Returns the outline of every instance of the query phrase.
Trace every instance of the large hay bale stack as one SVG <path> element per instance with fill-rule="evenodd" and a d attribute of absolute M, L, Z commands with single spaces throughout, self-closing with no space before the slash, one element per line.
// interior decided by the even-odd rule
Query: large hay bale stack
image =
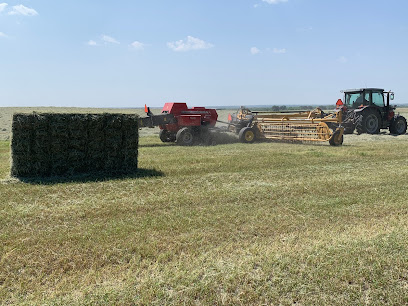
<path fill-rule="evenodd" d="M 34 113 L 32 114 L 15 114 L 13 117 L 11 149 L 12 153 L 12 160 L 11 175 L 17 177 L 37 177 L 62 176 L 94 172 L 110 174 L 132 173 L 137 169 L 138 153 L 138 134 L 137 115 L 121 114 L 76 114 Z"/>

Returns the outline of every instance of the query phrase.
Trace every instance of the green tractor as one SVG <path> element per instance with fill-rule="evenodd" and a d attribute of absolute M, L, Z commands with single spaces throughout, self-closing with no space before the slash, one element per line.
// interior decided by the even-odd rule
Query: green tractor
<path fill-rule="evenodd" d="M 342 125 L 345 127 L 344 134 L 351 134 L 356 130 L 358 134 L 366 133 L 371 134 L 378 134 L 381 129 L 389 129 L 390 133 L 398 135 L 405 134 L 407 129 L 407 122 L 405 118 L 399 114 L 395 114 L 395 106 L 390 106 L 390 100 L 394 100 L 394 93 L 390 91 L 386 92 L 382 89 L 374 88 L 365 88 L 361 89 L 344 90 L 344 104 L 342 100 L 338 100 L 336 107 L 343 109 L 343 116 L 344 120 Z"/>

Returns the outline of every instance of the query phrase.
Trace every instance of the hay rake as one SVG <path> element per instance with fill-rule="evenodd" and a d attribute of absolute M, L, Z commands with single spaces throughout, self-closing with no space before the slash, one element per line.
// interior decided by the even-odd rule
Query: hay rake
<path fill-rule="evenodd" d="M 235 115 L 229 117 L 230 127 L 238 133 L 241 141 L 246 143 L 250 143 L 257 139 L 268 139 L 288 141 L 315 142 L 324 142 L 328 141 L 332 145 L 341 145 L 343 141 L 343 134 L 344 128 L 340 125 L 342 120 L 340 111 L 332 114 L 325 114 L 322 110 L 318 108 L 312 111 L 290 112 L 252 112 L 248 109 L 241 107 Z"/>

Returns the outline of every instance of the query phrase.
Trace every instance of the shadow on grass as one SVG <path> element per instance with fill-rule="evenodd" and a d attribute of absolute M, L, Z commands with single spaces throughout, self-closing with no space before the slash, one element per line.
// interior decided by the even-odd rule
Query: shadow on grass
<path fill-rule="evenodd" d="M 133 179 L 140 178 L 161 177 L 165 176 L 163 172 L 153 169 L 139 169 L 135 172 L 127 173 L 114 173 L 98 172 L 86 174 L 82 174 L 66 176 L 45 177 L 31 178 L 18 177 L 17 180 L 21 182 L 36 185 L 51 185 L 65 183 L 79 183 L 96 182 L 100 182 L 114 180 Z"/>
<path fill-rule="evenodd" d="M 196 140 L 192 146 L 210 146 L 226 144 L 238 143 L 239 141 L 238 137 L 235 134 L 223 132 L 218 133 L 214 132 L 210 132 L 211 138 L 209 138 L 207 143 L 206 143 L 201 140 Z M 175 142 L 172 142 L 168 143 L 154 143 L 140 144 L 139 142 L 139 148 L 146 148 L 165 147 L 169 147 L 180 146 L 175 143 Z"/>
<path fill-rule="evenodd" d="M 139 148 L 143 148 L 144 147 L 148 148 L 153 147 L 151 148 L 156 147 L 169 147 L 177 145 L 174 143 L 156 143 L 154 144 L 139 144 Z"/>
<path fill-rule="evenodd" d="M 254 144 L 258 143 L 283 144 L 287 144 L 295 146 L 303 146 L 322 147 L 334 147 L 336 146 L 331 146 L 328 141 L 315 141 L 295 140 L 275 139 L 257 139 L 254 143 Z M 342 146 L 337 146 L 340 147 Z"/>

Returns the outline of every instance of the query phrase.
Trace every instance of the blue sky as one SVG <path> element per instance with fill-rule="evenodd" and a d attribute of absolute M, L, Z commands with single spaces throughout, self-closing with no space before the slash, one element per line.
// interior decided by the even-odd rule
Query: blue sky
<path fill-rule="evenodd" d="M 120 1 L 88 0 L 84 1 L 0 0 L 0 106 L 72 106 L 95 107 L 140 107 L 146 104 L 158 107 L 169 101 L 184 101 L 193 106 L 209 105 L 334 104 L 341 96 L 340 89 L 367 87 L 378 87 L 396 91 L 396 103 L 408 103 L 408 0 L 371 1 L 271 0 L 228 0 Z"/>

